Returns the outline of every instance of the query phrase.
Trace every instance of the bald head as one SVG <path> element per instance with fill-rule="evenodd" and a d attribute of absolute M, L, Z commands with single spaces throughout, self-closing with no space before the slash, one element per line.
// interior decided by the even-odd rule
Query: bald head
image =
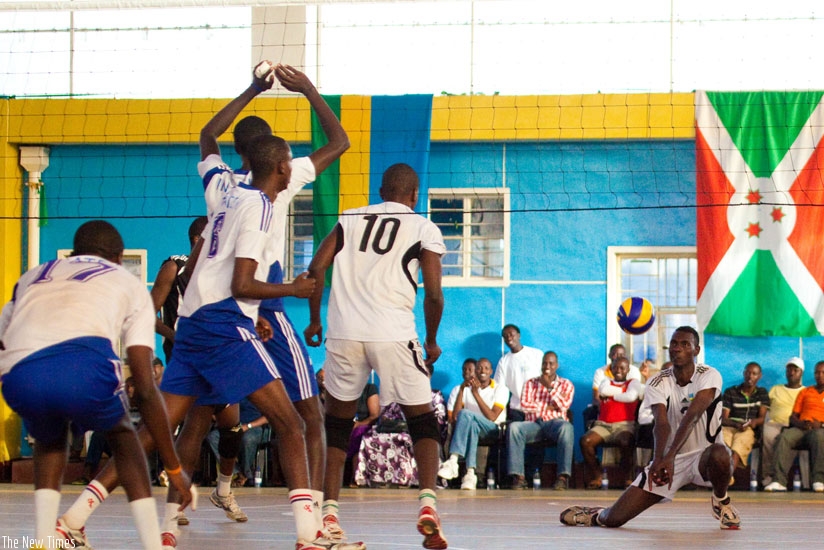
<path fill-rule="evenodd" d="M 97 256 L 119 264 L 125 247 L 121 236 L 115 227 L 103 220 L 92 220 L 81 225 L 77 230 L 74 236 L 72 256 L 87 255 Z"/>
<path fill-rule="evenodd" d="M 399 163 L 389 167 L 384 173 L 380 190 L 380 196 L 385 201 L 396 202 L 409 205 L 413 208 L 417 200 L 417 195 L 419 183 L 419 179 L 417 174 L 413 168 L 407 164 Z"/>

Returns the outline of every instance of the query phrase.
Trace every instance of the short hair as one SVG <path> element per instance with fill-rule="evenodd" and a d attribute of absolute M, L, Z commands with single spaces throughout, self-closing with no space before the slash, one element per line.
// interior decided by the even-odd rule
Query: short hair
<path fill-rule="evenodd" d="M 287 142 L 283 139 L 277 136 L 271 135 L 262 135 L 253 139 L 250 144 L 247 157 L 252 173 L 252 181 L 265 179 L 272 175 L 276 169 L 279 162 L 288 160 L 291 150 Z"/>
<path fill-rule="evenodd" d="M 626 348 L 622 343 L 617 343 L 612 345 L 609 349 L 608 356 L 612 356 L 616 349 L 621 348 L 625 349 L 626 351 Z"/>
<path fill-rule="evenodd" d="M 695 346 L 700 346 L 700 338 L 698 333 L 696 329 L 690 326 L 680 326 L 673 331 L 673 335 L 676 332 L 686 332 L 692 334 L 694 339 Z"/>
<path fill-rule="evenodd" d="M 251 143 L 257 137 L 264 135 L 272 135 L 272 130 L 269 124 L 261 118 L 256 116 L 247 116 L 239 121 L 236 125 L 233 132 L 235 151 L 242 156 L 248 156 Z"/>
<path fill-rule="evenodd" d="M 208 218 L 205 216 L 202 216 L 195 218 L 188 228 L 188 235 L 190 242 L 192 242 L 201 235 L 208 222 Z"/>
<path fill-rule="evenodd" d="M 467 358 L 463 360 L 462 366 L 468 364 L 466 363 L 470 363 L 477 364 L 477 360 L 473 358 Z"/>
<path fill-rule="evenodd" d="M 502 328 L 501 332 L 502 336 L 505 331 L 510 328 L 515 330 L 518 334 L 522 334 L 518 326 L 513 324 L 507 324 Z"/>
<path fill-rule="evenodd" d="M 753 366 L 758 367 L 759 371 L 762 371 L 762 368 L 760 364 L 754 361 L 750 361 L 752 362 L 748 362 L 745 366 L 745 371 L 748 367 Z"/>
<path fill-rule="evenodd" d="M 551 351 L 545 351 L 547 352 L 543 353 L 542 358 L 548 355 L 552 355 L 556 357 L 556 359 L 558 359 L 558 355 L 555 351 L 549 350 Z"/>
<path fill-rule="evenodd" d="M 98 256 L 110 261 L 117 261 L 125 248 L 121 235 L 113 225 L 103 220 L 92 220 L 83 224 L 76 230 L 73 241 L 73 250 L 70 256 L 87 255 Z"/>
<path fill-rule="evenodd" d="M 163 362 L 159 357 L 155 357 L 152 362 L 152 365 L 155 366 L 159 366 L 164 367 Z"/>
<path fill-rule="evenodd" d="M 403 163 L 398 163 L 387 168 L 382 177 L 382 181 L 380 191 L 380 195 L 382 199 L 395 202 L 411 196 L 417 191 L 419 184 L 419 179 L 417 174 L 413 168 L 407 164 Z"/>
<path fill-rule="evenodd" d="M 629 367 L 630 359 L 625 356 L 619 356 L 620 357 L 616 357 L 612 364 L 616 364 L 620 361 L 625 361 Z"/>

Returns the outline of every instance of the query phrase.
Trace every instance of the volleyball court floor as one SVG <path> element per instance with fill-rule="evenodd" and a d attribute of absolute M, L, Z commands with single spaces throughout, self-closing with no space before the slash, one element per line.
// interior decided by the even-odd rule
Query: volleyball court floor
<path fill-rule="evenodd" d="M 562 527 L 558 520 L 561 510 L 573 504 L 606 506 L 619 496 L 620 491 L 485 491 L 442 490 L 438 494 L 438 509 L 452 550 L 507 550 L 517 548 L 585 549 L 669 549 L 812 548 L 821 547 L 824 536 L 824 495 L 807 492 L 779 494 L 730 492 L 743 520 L 741 531 L 722 531 L 711 515 L 709 491 L 681 491 L 672 503 L 657 505 L 620 529 Z M 192 523 L 181 528 L 178 549 L 293 549 L 295 540 L 293 521 L 284 488 L 236 488 L 237 500 L 250 519 L 247 523 L 233 523 L 208 501 L 209 488 L 203 487 L 198 510 L 188 513 Z M 415 531 L 417 489 L 344 489 L 341 496 L 341 522 L 352 540 L 363 540 L 371 550 L 400 550 L 420 548 L 422 537 Z M 97 550 L 141 549 L 124 494 L 119 488 L 94 514 L 86 527 L 90 544 Z M 33 536 L 34 523 L 31 485 L 4 485 L 0 485 L 0 548 L 26 548 L 24 538 Z M 62 511 L 73 501 L 83 487 L 66 486 L 63 491 Z M 160 514 L 165 489 L 155 489 Z"/>

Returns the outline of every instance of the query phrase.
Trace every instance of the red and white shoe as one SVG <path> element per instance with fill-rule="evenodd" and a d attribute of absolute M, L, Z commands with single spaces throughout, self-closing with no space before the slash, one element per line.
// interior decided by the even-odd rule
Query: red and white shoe
<path fill-rule="evenodd" d="M 442 533 L 439 517 L 436 510 L 428 506 L 424 506 L 420 510 L 417 524 L 417 528 L 420 534 L 424 535 L 423 547 L 427 549 L 440 550 L 448 549 L 448 543 Z"/>
<path fill-rule="evenodd" d="M 175 550 L 177 546 L 176 537 L 173 533 L 167 532 L 163 532 L 161 535 L 162 546 L 162 550 Z"/>
<path fill-rule="evenodd" d="M 89 544 L 85 532 L 85 528 L 75 529 L 68 526 L 62 518 L 58 518 L 56 526 L 56 536 L 58 541 L 67 541 L 67 547 L 76 548 L 82 548 L 85 550 L 94 550 Z"/>
<path fill-rule="evenodd" d="M 326 514 L 322 519 L 323 530 L 322 531 L 324 538 L 331 540 L 338 540 L 340 541 L 345 540 L 346 536 L 344 531 L 340 526 L 337 516 L 330 514 Z"/>

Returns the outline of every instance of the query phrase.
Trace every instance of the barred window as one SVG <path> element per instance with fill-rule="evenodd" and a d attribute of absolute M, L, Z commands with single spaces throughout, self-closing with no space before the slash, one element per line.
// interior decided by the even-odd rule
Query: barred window
<path fill-rule="evenodd" d="M 312 191 L 302 191 L 295 196 L 290 204 L 288 230 L 286 244 L 285 260 L 287 264 L 284 268 L 284 281 L 292 280 L 301 273 L 307 270 L 313 255 L 313 218 Z"/>

